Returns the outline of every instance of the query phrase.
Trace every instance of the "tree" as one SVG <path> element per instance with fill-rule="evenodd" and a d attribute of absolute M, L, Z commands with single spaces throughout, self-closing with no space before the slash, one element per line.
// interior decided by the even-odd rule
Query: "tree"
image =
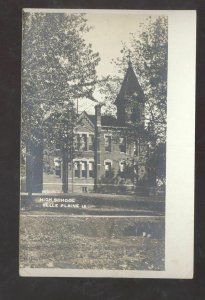
<path fill-rule="evenodd" d="M 140 140 L 142 144 L 146 144 L 149 145 L 149 151 L 146 151 L 146 159 L 149 167 L 153 174 L 155 169 L 155 177 L 156 181 L 159 181 L 157 177 L 160 177 L 163 182 L 165 182 L 165 164 L 164 164 L 166 153 L 166 118 L 167 96 L 167 72 L 168 50 L 168 26 L 167 17 L 158 17 L 153 20 L 150 16 L 145 24 L 141 24 L 140 32 L 132 33 L 129 46 L 124 44 L 121 51 L 122 55 L 117 59 L 112 61 L 118 69 L 118 78 L 121 78 L 127 68 L 128 59 L 130 59 L 140 84 L 144 93 L 144 106 L 145 112 L 143 118 L 143 124 L 137 120 L 128 125 L 128 129 L 126 132 L 126 137 L 135 142 Z M 109 109 L 113 104 L 113 99 L 117 98 L 110 94 L 108 97 Z M 113 87 L 109 90 L 115 91 L 119 81 L 115 78 L 112 82 Z M 137 100 L 133 97 L 130 101 L 130 103 Z M 163 169 L 158 165 L 162 163 Z M 155 158 L 160 156 L 160 160 Z M 156 173 L 158 169 L 160 173 Z"/>
<path fill-rule="evenodd" d="M 107 115 L 111 115 L 116 116 L 116 107 L 113 103 L 119 91 L 121 83 L 121 78 L 118 76 L 109 76 L 105 78 L 102 78 L 102 80 L 98 82 L 97 87 L 97 89 L 102 96 L 103 94 L 103 98 L 102 105 L 103 103 L 102 110 L 102 114 Z"/>
<path fill-rule="evenodd" d="M 125 45 L 121 51 L 122 53 L 122 58 L 117 60 L 116 63 L 122 71 L 122 62 L 125 66 L 125 60 L 126 62 L 129 55 L 130 57 L 139 81 L 145 95 L 145 124 L 152 128 L 152 132 L 155 136 L 158 142 L 165 142 L 166 138 L 166 118 L 167 96 L 167 73 L 168 51 L 168 24 L 167 17 L 158 17 L 154 22 L 150 16 L 147 23 L 141 25 L 141 33 L 138 35 L 133 34 L 130 41 L 131 47 L 130 49 Z"/>
<path fill-rule="evenodd" d="M 93 52 L 91 44 L 86 44 L 83 38 L 83 34 L 90 30 L 84 14 L 44 13 L 24 13 L 23 18 L 22 68 L 22 146 L 26 145 L 28 150 L 34 146 L 41 143 L 43 139 L 54 145 L 59 142 L 64 163 L 64 169 L 66 173 L 67 157 L 67 153 L 72 145 L 73 135 L 72 128 L 74 127 L 76 119 L 74 104 L 75 100 L 81 97 L 92 97 L 93 89 L 97 79 L 95 68 L 99 61 L 99 54 Z M 32 156 L 31 151 L 28 155 Z M 32 147 L 28 147 L 29 143 Z"/>
<path fill-rule="evenodd" d="M 138 53 L 142 60 L 135 61 L 136 68 L 138 73 L 142 79 L 141 84 L 144 89 L 146 98 L 145 99 L 146 114 L 148 120 L 146 130 L 146 139 L 149 144 L 149 155 L 147 158 L 148 165 L 151 169 L 149 173 L 153 174 L 157 185 L 165 185 L 166 179 L 166 123 L 167 101 L 167 74 L 168 52 L 168 21 L 166 17 L 158 17 L 153 23 L 150 19 L 147 26 L 143 30 L 144 32 L 141 36 L 141 41 L 137 42 L 136 38 L 133 38 L 132 46 L 133 46 L 134 53 Z"/>

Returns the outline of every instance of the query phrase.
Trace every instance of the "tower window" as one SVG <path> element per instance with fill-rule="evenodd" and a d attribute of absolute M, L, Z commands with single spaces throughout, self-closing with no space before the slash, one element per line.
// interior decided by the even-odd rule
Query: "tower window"
<path fill-rule="evenodd" d="M 131 114 L 131 118 L 132 122 L 140 121 L 141 118 L 140 113 L 140 109 L 138 107 L 134 107 L 136 108 L 133 108 Z"/>
<path fill-rule="evenodd" d="M 142 155 L 146 155 L 148 148 L 148 146 L 144 144 L 141 144 L 140 148 L 140 152 Z"/>
<path fill-rule="evenodd" d="M 110 152 L 111 152 L 111 136 L 105 136 L 105 151 Z"/>

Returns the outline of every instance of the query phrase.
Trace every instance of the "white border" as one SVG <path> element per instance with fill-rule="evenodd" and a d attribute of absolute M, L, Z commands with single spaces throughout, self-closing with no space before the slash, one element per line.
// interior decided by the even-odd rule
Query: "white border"
<path fill-rule="evenodd" d="M 80 10 L 74 9 L 70 10 L 54 9 L 24 9 L 25 12 L 48 12 L 53 13 L 58 12 L 77 13 L 136 14 L 149 14 L 168 15 L 169 26 L 168 61 L 168 89 L 167 122 L 167 181 L 166 204 L 166 227 L 165 250 L 165 271 L 137 271 L 104 270 L 40 269 L 36 269 L 26 268 L 20 269 L 20 276 L 73 277 L 99 277 L 166 278 L 193 278 L 193 272 L 194 212 L 194 163 L 195 107 L 195 67 L 196 45 L 196 11 L 167 11 L 163 10 L 159 11 L 109 10 Z"/>
<path fill-rule="evenodd" d="M 166 256 L 165 260 L 167 273 L 172 277 L 175 276 L 183 278 L 193 278 L 193 258 L 194 226 L 194 162 L 195 128 L 195 76 L 196 42 L 196 13 L 193 11 L 182 12 L 176 11 L 169 14 L 169 35 L 168 58 L 168 94 L 167 117 L 168 124 L 167 129 L 167 182 L 166 215 Z"/>

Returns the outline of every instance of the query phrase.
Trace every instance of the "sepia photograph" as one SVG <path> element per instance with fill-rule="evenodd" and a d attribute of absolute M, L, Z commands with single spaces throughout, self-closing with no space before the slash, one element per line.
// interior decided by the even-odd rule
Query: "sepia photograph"
<path fill-rule="evenodd" d="M 24 9 L 22 13 L 22 86 L 21 129 L 21 173 L 19 249 L 20 276 L 92 276 L 96 270 L 103 271 L 95 276 L 126 277 L 135 277 L 140 275 L 136 271 L 150 272 L 148 277 L 163 277 L 168 261 L 177 263 L 169 258 L 170 240 L 174 231 L 170 233 L 170 224 L 179 221 L 180 205 L 174 215 L 171 205 L 178 205 L 177 197 L 166 197 L 172 181 L 179 181 L 183 176 L 187 187 L 185 167 L 184 174 L 180 173 L 180 155 L 188 156 L 185 132 L 168 124 L 177 124 L 177 115 L 181 113 L 181 122 L 185 125 L 190 122 L 190 129 L 194 128 L 194 110 L 188 121 L 186 111 L 194 106 L 194 93 L 191 93 L 191 101 L 187 100 L 186 109 L 178 108 L 179 100 L 172 95 L 168 98 L 169 86 L 177 90 L 177 85 L 169 83 L 174 76 L 169 67 L 169 56 L 173 53 L 169 42 L 173 45 L 173 30 L 169 33 L 169 22 L 171 17 L 169 11 L 140 11 L 74 10 Z M 193 210 L 188 204 L 193 205 L 193 194 L 181 216 L 188 210 L 193 217 Z M 194 89 L 194 69 L 191 64 L 193 77 L 185 83 Z M 174 173 L 166 170 L 168 161 L 176 168 Z M 193 168 L 194 153 L 191 152 L 191 166 L 190 175 L 193 176 Z M 190 28 L 194 31 L 195 16 L 193 12 Z M 192 151 L 194 146 L 194 132 L 192 132 L 191 146 L 188 150 Z M 168 143 L 168 133 L 173 138 L 176 133 L 176 140 Z M 182 135 L 184 139 L 184 150 L 179 145 Z M 193 225 L 191 218 L 188 214 L 186 221 Z M 182 183 L 177 191 L 181 200 L 181 191 Z M 189 60 L 194 63 L 194 42 L 193 45 L 193 57 Z M 193 249 L 193 241 L 186 247 Z M 184 98 L 177 93 L 184 105 Z M 189 237 L 194 232 L 191 226 Z M 176 276 L 177 268 L 171 275 Z M 174 185 L 169 190 L 176 191 Z M 194 179 L 190 184 L 193 189 Z M 187 70 L 181 69 L 184 75 Z M 175 147 L 180 153 L 176 154 Z"/>

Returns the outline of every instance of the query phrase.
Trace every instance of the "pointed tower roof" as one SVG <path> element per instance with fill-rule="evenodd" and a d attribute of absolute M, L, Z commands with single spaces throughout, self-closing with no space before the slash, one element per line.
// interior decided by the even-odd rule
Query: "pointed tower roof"
<path fill-rule="evenodd" d="M 127 97 L 132 96 L 136 97 L 137 99 L 141 99 L 141 102 L 144 97 L 144 94 L 142 89 L 139 83 L 135 73 L 133 69 L 131 61 L 129 59 L 128 66 L 127 71 L 126 71 L 124 79 L 122 83 L 120 91 L 114 104 L 118 105 L 117 104 L 122 102 L 122 101 L 124 102 Z"/>

